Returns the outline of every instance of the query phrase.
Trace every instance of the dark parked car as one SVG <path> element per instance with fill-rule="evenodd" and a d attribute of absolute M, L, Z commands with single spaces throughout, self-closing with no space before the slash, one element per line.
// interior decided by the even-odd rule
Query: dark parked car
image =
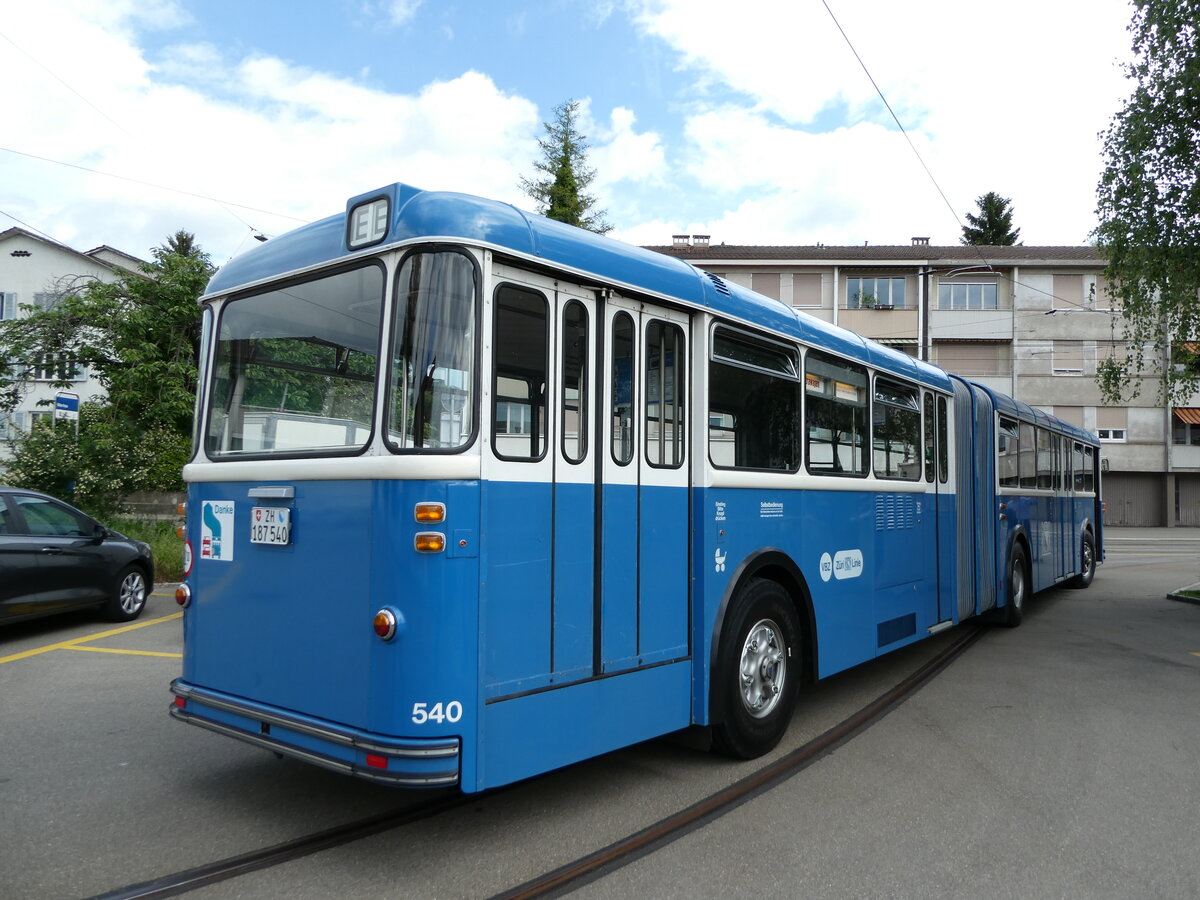
<path fill-rule="evenodd" d="M 0 485 L 0 624 L 86 607 L 99 607 L 105 617 L 117 621 L 134 620 L 142 611 L 153 585 L 153 563 L 150 545 L 129 539 L 67 504 L 39 492 Z"/>

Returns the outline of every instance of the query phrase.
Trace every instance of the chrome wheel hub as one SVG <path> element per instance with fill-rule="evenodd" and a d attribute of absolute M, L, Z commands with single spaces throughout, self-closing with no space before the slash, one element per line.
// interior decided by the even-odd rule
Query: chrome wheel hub
<path fill-rule="evenodd" d="M 762 718 L 770 714 L 780 701 L 785 683 L 787 666 L 786 649 L 779 626 L 768 618 L 758 621 L 749 631 L 741 652 L 739 671 L 739 690 L 744 708 L 753 717 Z"/>

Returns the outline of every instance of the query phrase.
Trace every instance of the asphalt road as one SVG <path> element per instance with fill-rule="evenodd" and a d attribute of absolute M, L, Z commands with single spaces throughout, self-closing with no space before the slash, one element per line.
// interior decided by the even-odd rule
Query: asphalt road
<path fill-rule="evenodd" d="M 577 890 L 580 897 L 1196 897 L 1200 892 L 1195 826 L 1200 813 L 1200 606 L 1167 600 L 1167 591 L 1200 580 L 1200 535 L 1193 530 L 1112 530 L 1107 560 L 1089 591 L 1054 590 L 1035 597 L 1019 630 L 993 629 L 903 706 L 789 781 L 658 851 Z M 82 898 L 430 798 L 434 794 L 386 789 L 330 773 L 170 721 L 166 685 L 179 672 L 180 630 L 171 600 L 161 591 L 132 630 L 119 630 L 81 614 L 0 630 L 0 898 Z M 454 812 L 193 892 L 192 898 L 487 897 L 622 837 L 747 774 L 748 767 L 659 740 L 482 796 Z M 816 685 L 804 699 L 779 755 L 799 745 L 895 684 L 954 636 L 953 631 Z"/>

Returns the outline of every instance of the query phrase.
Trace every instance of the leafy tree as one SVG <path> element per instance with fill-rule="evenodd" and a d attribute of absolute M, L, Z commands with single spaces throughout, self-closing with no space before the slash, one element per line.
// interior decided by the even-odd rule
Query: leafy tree
<path fill-rule="evenodd" d="M 1010 199 L 1002 197 L 995 192 L 988 192 L 977 199 L 979 216 L 967 212 L 966 216 L 969 226 L 963 226 L 961 241 L 963 245 L 1010 246 L 1017 244 L 1021 229 L 1013 229 L 1012 224 L 1013 213 Z"/>
<path fill-rule="evenodd" d="M 1099 225 L 1094 235 L 1106 260 L 1110 294 L 1121 309 L 1127 354 L 1106 362 L 1099 372 L 1100 387 L 1108 402 L 1119 402 L 1125 392 L 1136 396 L 1140 384 L 1134 379 L 1145 374 L 1160 375 L 1160 399 L 1175 403 L 1200 388 L 1200 358 L 1194 343 L 1200 335 L 1200 100 L 1200 0 L 1134 0 L 1134 13 L 1129 28 L 1135 60 L 1126 66 L 1126 74 L 1135 84 L 1132 92 L 1103 135 L 1105 163 L 1097 191 Z"/>
<path fill-rule="evenodd" d="M 199 317 L 196 301 L 214 270 L 208 256 L 196 244 L 193 235 L 180 230 L 152 252 L 153 260 L 136 273 L 124 273 L 111 284 L 94 280 L 68 286 L 58 301 L 48 309 L 25 307 L 27 315 L 0 323 L 0 356 L 9 362 L 0 387 L 0 411 L 11 410 L 18 403 L 32 370 L 50 358 L 67 359 L 89 367 L 109 394 L 103 403 L 86 404 L 74 452 L 64 445 L 76 439 L 72 428 L 36 429 L 17 441 L 7 479 L 32 487 L 42 487 L 60 495 L 74 493 L 94 511 L 103 511 L 118 498 L 132 491 L 177 489 L 180 485 L 179 468 L 187 458 L 196 385 Z M 69 387 L 72 365 L 63 365 L 58 387 Z M 45 454 L 46 466 L 36 462 L 37 454 Z"/>
<path fill-rule="evenodd" d="M 553 121 L 542 123 L 547 135 L 538 142 L 543 158 L 533 164 L 543 177 L 536 180 L 521 177 L 521 189 L 538 204 L 538 212 L 550 218 L 603 234 L 611 230 L 613 226 L 605 221 L 605 212 L 593 210 L 597 198 L 585 192 L 597 173 L 586 165 L 588 146 L 585 135 L 580 134 L 578 129 L 579 101 L 570 100 L 555 108 Z"/>

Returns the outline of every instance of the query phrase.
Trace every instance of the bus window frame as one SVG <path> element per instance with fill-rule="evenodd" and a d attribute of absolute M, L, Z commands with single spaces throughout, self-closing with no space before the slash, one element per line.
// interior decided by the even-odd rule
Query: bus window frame
<path fill-rule="evenodd" d="M 872 459 L 871 434 L 871 390 L 873 369 L 865 363 L 850 360 L 829 351 L 806 346 L 802 360 L 802 370 L 804 374 L 802 414 L 803 441 L 802 454 L 805 471 L 810 475 L 843 478 L 865 479 L 870 476 Z M 811 413 L 814 401 L 809 381 L 809 363 L 813 358 L 824 364 L 844 367 L 850 372 L 863 377 L 863 384 L 859 387 L 848 382 L 835 382 L 833 396 L 817 396 L 816 400 L 862 409 L 863 419 L 860 444 L 848 444 L 852 451 L 858 450 L 858 461 L 862 464 L 860 469 L 845 470 L 813 468 Z M 836 385 L 840 383 L 848 387 L 857 387 L 865 394 L 860 406 L 837 398 Z M 834 441 L 830 441 L 829 446 L 837 446 Z"/>
<path fill-rule="evenodd" d="M 482 381 L 482 300 L 483 282 L 481 265 L 475 255 L 462 246 L 451 244 L 430 243 L 409 248 L 395 262 L 390 281 L 391 294 L 384 322 L 386 328 L 383 375 L 386 379 L 380 412 L 383 416 L 380 429 L 383 441 L 389 452 L 396 455 L 459 455 L 471 449 L 479 438 L 482 409 L 481 387 Z M 473 328 L 474 336 L 472 385 L 472 428 L 458 447 L 401 447 L 391 440 L 389 424 L 395 386 L 393 375 L 395 353 L 397 298 L 400 290 L 399 279 L 406 263 L 415 254 L 451 252 L 461 255 L 471 263 L 473 271 Z"/>
<path fill-rule="evenodd" d="M 569 465 L 579 465 L 587 461 L 589 450 L 590 404 L 595 402 L 590 389 L 592 317 L 587 306 L 582 300 L 571 298 L 562 305 L 557 334 L 560 362 L 558 374 L 559 447 L 562 457 Z M 574 456 L 568 447 L 566 422 L 568 410 L 567 386 L 568 382 L 568 352 L 566 334 L 569 313 L 576 308 L 580 312 L 581 320 L 578 326 L 580 350 L 578 355 L 579 367 L 575 377 L 577 383 L 575 405 L 577 424 L 576 444 Z"/>
<path fill-rule="evenodd" d="M 197 391 L 204 396 L 204 417 L 198 430 L 199 442 L 207 461 L 217 463 L 275 460 L 334 458 L 352 458 L 367 455 L 374 445 L 380 422 L 379 396 L 380 382 L 391 367 L 385 360 L 386 347 L 390 346 L 389 325 L 389 273 L 387 264 L 381 257 L 371 256 L 335 266 L 289 277 L 244 291 L 233 293 L 221 299 L 213 317 L 210 355 L 206 377 L 208 381 Z M 371 419 L 366 437 L 362 444 L 339 449 L 321 448 L 283 452 L 237 453 L 213 453 L 208 446 L 209 431 L 212 421 L 214 393 L 212 381 L 217 375 L 221 329 L 230 305 L 274 293 L 286 292 L 289 288 L 330 278 L 349 272 L 373 267 L 381 272 L 380 312 L 376 350 L 376 363 L 371 404 Z"/>
<path fill-rule="evenodd" d="M 799 345 L 789 343 L 719 321 L 714 321 L 710 329 L 705 379 L 708 407 L 705 413 L 706 429 L 706 455 L 712 468 L 728 471 L 748 471 L 769 473 L 796 474 L 803 467 L 803 441 L 800 433 L 804 426 L 803 358 Z M 790 468 L 739 465 L 733 464 L 717 463 L 712 456 L 712 389 L 714 365 L 751 372 L 775 379 L 781 383 L 791 383 L 795 390 L 795 411 L 797 419 L 794 437 L 795 465 Z M 745 360 L 719 355 L 717 349 L 718 332 L 729 341 L 776 352 L 791 364 L 791 372 L 757 365 Z M 736 439 L 738 423 L 734 416 L 732 430 L 720 425 L 720 430 L 728 431 Z M 715 410 L 722 415 L 732 415 L 728 411 Z"/>
<path fill-rule="evenodd" d="M 876 442 L 876 406 L 904 413 L 915 414 L 917 428 L 911 448 L 913 452 L 913 459 L 920 464 L 922 451 L 922 406 L 920 386 L 897 378 L 889 374 L 876 372 L 871 384 L 870 441 L 870 468 L 876 479 L 881 480 L 914 483 L 920 482 L 922 478 L 921 470 L 923 466 L 919 464 L 916 473 L 907 476 L 885 472 L 881 474 L 875 464 L 878 450 Z M 880 384 L 886 389 L 907 394 L 913 401 L 912 405 L 899 403 L 892 399 L 880 396 Z"/>
<path fill-rule="evenodd" d="M 538 463 L 545 459 L 553 442 L 552 427 L 552 392 L 554 384 L 554 368 L 553 349 L 555 337 L 554 323 L 555 318 L 550 297 L 541 289 L 509 280 L 497 281 L 492 290 L 492 350 L 490 357 L 491 406 L 489 412 L 491 446 L 494 457 L 505 462 Z M 499 350 L 501 341 L 500 294 L 506 290 L 540 299 L 543 313 L 542 374 L 540 417 L 534 414 L 538 406 L 535 402 L 535 385 L 526 379 L 525 383 L 529 387 L 530 429 L 528 435 L 532 449 L 536 445 L 538 450 L 537 454 L 515 455 L 501 452 L 497 438 L 509 435 L 497 431 L 495 414 L 502 397 L 500 390 Z"/>
<path fill-rule="evenodd" d="M 679 323 L 666 319 L 653 317 L 644 322 L 642 330 L 642 371 L 643 383 L 641 416 L 643 423 L 643 455 L 647 466 L 658 469 L 678 469 L 685 465 L 687 457 L 687 402 L 689 384 L 687 378 L 688 333 Z M 655 327 L 661 328 L 661 335 L 674 334 L 674 342 L 672 364 L 674 400 L 669 404 L 675 414 L 669 423 L 662 411 L 666 408 L 664 383 L 661 375 L 668 370 L 662 357 L 658 357 L 658 416 L 651 417 L 651 367 L 653 360 L 651 338 Z M 668 451 L 673 451 L 671 461 L 655 461 L 651 446 L 657 446 L 665 459 Z M 651 438 L 651 421 L 658 422 L 658 440 Z M 665 437 L 668 423 L 671 427 L 671 438 Z"/>

